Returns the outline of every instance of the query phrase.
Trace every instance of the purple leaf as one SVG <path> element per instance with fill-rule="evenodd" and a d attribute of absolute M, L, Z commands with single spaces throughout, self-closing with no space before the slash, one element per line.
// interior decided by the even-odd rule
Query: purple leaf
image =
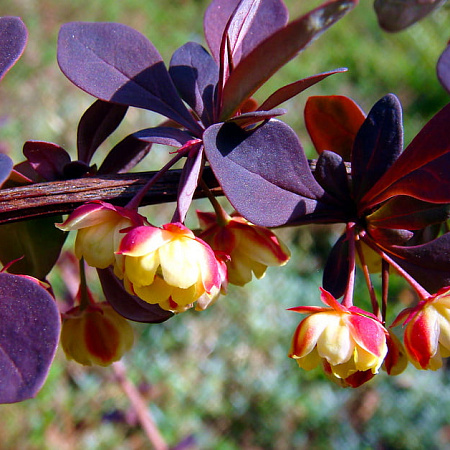
<path fill-rule="evenodd" d="M 345 234 L 340 237 L 331 250 L 324 268 L 323 277 L 323 288 L 332 294 L 336 298 L 343 296 L 348 283 L 349 272 L 350 268 L 349 261 L 349 252 L 348 241 Z"/>
<path fill-rule="evenodd" d="M 183 99 L 195 112 L 201 120 L 203 124 L 208 125 L 214 123 L 214 105 L 216 92 L 216 88 L 219 76 L 219 70 L 216 63 L 205 49 L 197 43 L 189 42 L 184 45 L 177 50 L 172 57 L 169 70 L 170 75 L 179 93 Z"/>
<path fill-rule="evenodd" d="M 391 246 L 385 250 L 395 261 L 411 275 L 424 287 L 431 292 L 435 292 L 442 287 L 450 285 L 450 233 L 447 233 L 425 244 L 414 246 Z"/>
<path fill-rule="evenodd" d="M 224 86 L 221 118 L 226 119 L 232 116 L 238 110 L 240 105 L 247 99 L 280 68 L 293 58 L 318 36 L 355 6 L 356 1 L 350 0 L 336 0 L 326 3 L 280 29 L 263 41 L 241 60 L 231 73 Z"/>
<path fill-rule="evenodd" d="M 60 180 L 64 178 L 64 167 L 71 162 L 70 156 L 65 149 L 54 143 L 39 141 L 26 141 L 22 150 L 24 155 L 30 163 L 31 167 L 43 178 L 48 181 Z"/>
<path fill-rule="evenodd" d="M 439 80 L 445 89 L 450 93 L 450 46 L 449 44 L 440 57 L 437 64 L 437 75 Z"/>
<path fill-rule="evenodd" d="M 148 109 L 159 113 L 200 134 L 202 130 L 188 111 L 177 92 L 159 53 L 147 38 L 135 30 L 123 24 L 73 22 L 61 26 L 58 42 L 58 62 L 63 73 L 77 86 L 101 100 Z"/>
<path fill-rule="evenodd" d="M 127 106 L 110 103 L 97 100 L 86 111 L 81 118 L 78 126 L 77 135 L 77 139 L 78 159 L 83 162 L 89 165 L 93 155 L 102 142 L 118 127 L 126 113 L 128 108 Z"/>
<path fill-rule="evenodd" d="M 246 22 L 245 33 L 241 33 L 240 40 L 240 45 L 235 50 L 233 57 L 234 64 L 238 63 L 240 58 L 247 55 L 251 51 L 261 42 L 279 29 L 285 26 L 288 20 L 288 12 L 284 4 L 281 0 L 265 0 L 258 2 L 250 0 L 238 1 L 240 0 L 213 0 L 206 11 L 204 19 L 204 30 L 206 39 L 209 47 L 215 60 L 219 63 L 220 59 L 220 50 L 223 34 L 230 20 L 238 5 L 240 4 L 241 8 L 248 8 L 249 5 L 255 4 L 257 11 L 253 14 L 253 19 L 250 23 Z M 239 30 L 246 17 L 239 15 L 233 19 L 233 29 Z"/>
<path fill-rule="evenodd" d="M 151 149 L 152 144 L 138 139 L 133 134 L 126 137 L 115 146 L 107 155 L 98 170 L 98 174 L 123 173 L 127 172 L 135 166 L 148 154 Z"/>
<path fill-rule="evenodd" d="M 363 196 L 388 169 L 399 156 L 403 148 L 403 135 L 401 111 L 401 106 L 397 98 L 393 95 L 389 94 L 377 102 L 373 107 L 366 118 L 356 136 L 354 143 L 352 154 L 352 176 L 353 194 L 356 199 L 362 198 Z"/>
<path fill-rule="evenodd" d="M 137 132 L 133 133 L 133 137 L 142 141 L 149 143 L 153 143 L 175 147 L 181 147 L 193 138 L 190 134 L 182 130 L 176 128 L 159 126 L 157 127 L 144 129 Z"/>
<path fill-rule="evenodd" d="M 407 195 L 426 202 L 435 203 L 450 203 L 450 179 L 448 175 L 450 171 L 450 134 L 447 127 L 450 122 L 450 104 L 448 104 L 431 119 L 413 140 L 394 163 L 366 194 L 361 201 L 361 207 L 368 209 L 396 195 Z"/>
<path fill-rule="evenodd" d="M 12 403 L 21 401 L 34 397 L 42 386 L 46 378 L 58 344 L 60 329 L 60 316 L 54 300 L 47 291 L 35 282 L 24 277 L 0 272 L 0 321 L 1 325 L 0 342 L 0 403 Z"/>
<path fill-rule="evenodd" d="M 277 108 L 277 109 L 258 111 L 247 112 L 231 118 L 226 121 L 228 123 L 234 123 L 242 127 L 244 127 L 273 118 L 279 116 L 286 114 L 287 111 L 285 109 Z"/>
<path fill-rule="evenodd" d="M 184 223 L 186 215 L 192 202 L 193 197 L 198 185 L 198 181 L 204 164 L 203 157 L 203 146 L 198 143 L 199 148 L 192 157 L 189 155 L 183 167 L 178 187 L 177 202 L 177 208 L 172 222 L 177 222 Z"/>
<path fill-rule="evenodd" d="M 331 75 L 338 73 L 342 73 L 348 70 L 345 68 L 340 68 L 333 71 L 315 75 L 292 83 L 281 88 L 276 91 L 258 107 L 258 110 L 269 110 L 275 108 L 284 102 L 297 95 L 317 83 Z"/>
<path fill-rule="evenodd" d="M 97 269 L 103 291 L 107 300 L 116 311 L 124 317 L 133 321 L 147 323 L 161 323 L 173 316 L 172 312 L 161 309 L 158 304 L 150 304 L 137 297 L 130 294 L 125 290 L 121 281 L 114 275 L 112 270 L 110 268 L 106 269 Z"/>
<path fill-rule="evenodd" d="M 28 34 L 26 27 L 19 17 L 0 17 L 0 79 L 2 79 L 9 69 L 13 66 L 23 53 L 26 45 Z"/>
<path fill-rule="evenodd" d="M 408 27 L 421 19 L 433 11 L 434 9 L 443 4 L 446 0 L 375 0 L 374 7 L 380 27 L 389 32 L 398 32 Z"/>
<path fill-rule="evenodd" d="M 0 227 L 0 261 L 5 264 L 22 257 L 23 258 L 15 262 L 8 270 L 13 273 L 30 275 L 43 281 L 53 267 L 59 255 L 67 234 L 63 232 L 55 227 L 55 222 L 61 221 L 61 217 L 46 217 L 36 219 L 11 223 L 2 224 Z"/>
<path fill-rule="evenodd" d="M 296 135 L 291 128 L 282 122 L 273 119 L 250 132 L 246 132 L 233 123 L 217 124 L 210 127 L 205 131 L 204 140 L 206 155 L 214 173 L 228 198 L 238 212 L 253 223 L 264 226 L 278 226 L 293 222 L 308 222 L 313 216 L 318 222 L 325 218 L 330 222 L 335 222 L 335 205 L 330 197 L 326 195 L 311 173 L 308 162 Z M 342 221 L 342 213 L 337 213 Z"/>
<path fill-rule="evenodd" d="M 13 167 L 13 161 L 6 155 L 2 153 L 0 153 L 0 186 L 7 180 L 10 174 Z"/>

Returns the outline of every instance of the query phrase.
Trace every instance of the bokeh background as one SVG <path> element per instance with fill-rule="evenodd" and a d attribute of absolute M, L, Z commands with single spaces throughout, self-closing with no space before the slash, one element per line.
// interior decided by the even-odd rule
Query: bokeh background
<path fill-rule="evenodd" d="M 140 389 L 163 436 L 172 447 L 228 450 L 237 449 L 450 449 L 450 373 L 448 367 L 436 372 L 420 372 L 410 367 L 396 378 L 382 373 L 366 385 L 355 390 L 342 389 L 327 381 L 320 371 L 303 372 L 287 357 L 291 336 L 302 317 L 285 309 L 302 304 L 318 304 L 323 263 L 341 228 L 312 226 L 279 230 L 279 235 L 289 244 L 293 257 L 286 267 L 269 269 L 266 277 L 241 288 L 230 287 L 228 295 L 202 314 L 191 310 L 159 325 L 135 324 L 136 345 L 124 359 L 130 378 Z M 148 36 L 168 63 L 174 50 L 189 40 L 203 43 L 202 20 L 207 0 L 76 0 L 0 0 L 0 15 L 21 16 L 29 30 L 29 43 L 23 56 L 0 84 L 0 150 L 21 162 L 23 142 L 33 139 L 54 142 L 75 153 L 77 121 L 94 99 L 73 86 L 60 72 L 56 60 L 57 30 L 68 21 L 114 21 L 128 24 Z M 339 67 L 348 67 L 348 73 L 335 75 L 285 104 L 289 112 L 284 118 L 297 131 L 309 157 L 315 156 L 303 125 L 303 107 L 308 96 L 337 94 L 351 96 L 367 112 L 380 97 L 392 91 L 403 102 L 406 144 L 448 100 L 448 95 L 437 82 L 435 65 L 449 38 L 450 15 L 448 5 L 409 29 L 395 35 L 379 30 L 370 0 L 363 0 L 359 6 L 283 69 L 256 96 L 261 98 L 286 83 Z M 46 383 L 36 398 L 18 405 L 0 405 L 0 449 L 141 449 L 150 447 L 111 368 L 86 368 L 67 361 L 59 349 Z M 160 118 L 152 113 L 132 108 L 121 126 L 103 146 L 96 159 L 99 163 L 107 150 L 130 132 L 157 124 Z M 390 318 L 415 299 L 402 280 L 394 278 L 390 291 Z M 70 270 L 56 270 L 49 276 L 60 299 L 69 297 L 76 281 L 69 279 Z M 151 153 L 135 170 L 158 169 L 167 158 L 167 148 L 159 147 Z M 145 212 L 155 224 L 170 220 L 174 205 L 147 207 Z M 293 18 L 317 5 L 317 1 L 285 0 Z M 368 296 L 363 284 L 357 284 L 356 299 L 363 307 Z M 101 299 L 101 291 L 92 274 L 92 288 Z M 206 201 L 199 201 L 194 207 L 208 208 Z M 195 217 L 188 217 L 188 224 L 196 228 Z M 66 246 L 69 251 L 73 236 Z"/>

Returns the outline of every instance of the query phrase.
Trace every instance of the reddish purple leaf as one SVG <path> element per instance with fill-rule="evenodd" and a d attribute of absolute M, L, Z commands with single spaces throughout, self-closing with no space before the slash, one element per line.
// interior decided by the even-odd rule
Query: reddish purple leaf
<path fill-rule="evenodd" d="M 187 104 L 193 109 L 204 125 L 208 125 L 214 123 L 214 106 L 217 84 L 219 76 L 219 69 L 216 63 L 205 49 L 197 43 L 189 42 L 184 45 L 177 50 L 172 57 L 170 64 L 169 72 L 180 95 Z"/>
<path fill-rule="evenodd" d="M 333 0 L 319 7 L 275 32 L 257 46 L 237 64 L 224 85 L 223 102 L 221 113 L 221 118 L 226 119 L 232 116 L 238 110 L 240 105 L 247 99 L 280 68 L 293 58 L 301 51 L 314 39 L 353 8 L 357 2 L 352 0 Z"/>
<path fill-rule="evenodd" d="M 361 201 L 361 208 L 369 209 L 378 204 L 396 195 L 407 195 L 426 202 L 435 203 L 450 203 L 450 154 L 450 134 L 447 127 L 450 122 L 450 104 L 448 104 L 431 119 L 413 140 L 389 169 L 366 194 Z"/>
<path fill-rule="evenodd" d="M 258 107 L 258 110 L 269 110 L 275 108 L 284 102 L 295 96 L 331 75 L 338 73 L 346 72 L 347 68 L 340 68 L 332 71 L 320 74 L 314 75 L 287 85 L 277 90 L 266 100 Z"/>
<path fill-rule="evenodd" d="M 46 290 L 32 280 L 19 276 L 0 272 L 0 322 L 1 326 L 0 341 L 0 403 L 10 403 L 19 402 L 34 397 L 42 386 L 46 378 L 58 344 L 60 329 L 60 316 L 54 300 Z"/>
<path fill-rule="evenodd" d="M 81 118 L 78 126 L 77 135 L 77 139 L 78 159 L 89 165 L 93 155 L 102 142 L 114 131 L 121 122 L 128 108 L 127 106 L 110 103 L 97 100 L 86 111 Z"/>
<path fill-rule="evenodd" d="M 246 132 L 233 123 L 217 124 L 210 127 L 205 131 L 204 140 L 206 155 L 214 173 L 222 187 L 227 197 L 239 213 L 255 224 L 266 226 L 276 226 L 292 223 L 324 220 L 334 222 L 338 214 L 340 220 L 344 217 L 334 201 L 324 192 L 311 173 L 308 162 L 296 135 L 291 128 L 282 122 L 273 119 L 250 132 Z"/>
<path fill-rule="evenodd" d="M 450 46 L 449 44 L 440 57 L 437 64 L 437 75 L 439 80 L 445 89 L 450 93 Z"/>
<path fill-rule="evenodd" d="M 26 27 L 19 17 L 12 17 L 7 16 L 3 17 L 0 17 L 0 79 L 2 79 L 9 69 L 13 66 L 23 53 L 26 45 L 28 34 Z"/>
<path fill-rule="evenodd" d="M 441 288 L 450 285 L 450 233 L 447 233 L 425 244 L 414 246 L 391 246 L 386 249 L 392 258 L 431 293 L 435 292 Z"/>
<path fill-rule="evenodd" d="M 58 62 L 63 73 L 77 86 L 101 100 L 147 109 L 157 112 L 198 133 L 202 131 L 184 105 L 177 92 L 159 53 L 147 38 L 135 30 L 123 24 L 74 22 L 63 25 L 59 33 L 58 46 Z"/>
<path fill-rule="evenodd" d="M 403 134 L 401 110 L 401 106 L 397 98 L 394 95 L 390 94 L 381 99 L 374 105 L 362 125 L 355 138 L 352 154 L 352 182 L 354 198 L 359 199 L 373 186 L 394 162 L 399 156 L 403 148 Z"/>
<path fill-rule="evenodd" d="M 70 156 L 65 149 L 56 144 L 42 141 L 26 141 L 22 150 L 24 155 L 30 163 L 33 169 L 43 178 L 48 181 L 60 180 L 64 178 L 64 167 L 71 162 Z"/>
<path fill-rule="evenodd" d="M 234 123 L 242 127 L 246 127 L 250 125 L 255 124 L 279 116 L 286 114 L 287 110 L 279 108 L 275 109 L 258 111 L 247 112 L 231 118 L 226 121 L 228 123 Z"/>
<path fill-rule="evenodd" d="M 251 51 L 261 42 L 272 34 L 277 30 L 285 26 L 288 20 L 288 12 L 284 4 L 281 0 L 264 0 L 257 2 L 250 0 L 238 1 L 240 0 L 213 0 L 206 11 L 204 19 L 204 30 L 206 39 L 209 47 L 215 60 L 219 63 L 220 59 L 220 49 L 224 32 L 234 12 L 239 4 L 244 9 L 250 5 L 254 4 L 257 10 L 254 12 L 252 21 L 246 23 L 245 32 L 240 34 L 240 39 L 239 44 L 235 50 L 233 57 L 234 64 L 238 63 L 240 59 Z M 239 16 L 234 19 L 233 29 L 237 30 L 242 29 L 242 23 L 246 17 Z"/>
<path fill-rule="evenodd" d="M 389 32 L 398 32 L 410 26 L 432 12 L 434 9 L 443 4 L 447 0 L 375 0 L 374 6 L 380 27 Z"/>
<path fill-rule="evenodd" d="M 343 96 L 334 96 L 313 96 L 308 98 L 305 107 L 304 115 L 306 127 L 317 152 L 320 154 L 323 150 L 328 150 L 338 154 L 346 161 L 350 161 L 354 142 L 356 135 L 364 121 L 366 116 L 359 106 L 350 98 Z"/>
<path fill-rule="evenodd" d="M 165 321 L 172 317 L 174 313 L 162 309 L 156 304 L 150 304 L 135 296 L 131 295 L 125 290 L 121 281 L 114 275 L 112 270 L 109 268 L 107 269 L 97 269 L 103 291 L 107 300 L 116 311 L 124 317 L 135 322 L 152 323 L 160 323 Z"/>
<path fill-rule="evenodd" d="M 148 143 L 153 143 L 175 147 L 181 147 L 187 143 L 193 137 L 188 133 L 180 129 L 169 127 L 159 126 L 157 127 L 144 129 L 134 133 L 131 135 L 135 138 Z"/>
<path fill-rule="evenodd" d="M 7 180 L 13 168 L 13 161 L 6 155 L 2 153 L 0 153 L 0 186 Z"/>

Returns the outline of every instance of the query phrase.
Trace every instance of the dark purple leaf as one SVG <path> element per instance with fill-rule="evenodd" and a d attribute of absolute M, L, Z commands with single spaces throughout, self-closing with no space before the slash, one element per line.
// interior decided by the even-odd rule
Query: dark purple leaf
<path fill-rule="evenodd" d="M 288 20 L 288 12 L 284 4 L 281 0 L 265 0 L 258 2 L 251 0 L 245 0 L 241 2 L 238 0 L 213 0 L 206 11 L 204 19 L 204 30 L 206 39 L 209 47 L 215 60 L 219 63 L 220 59 L 220 50 L 223 34 L 235 10 L 240 2 L 243 9 L 253 4 L 257 10 L 253 15 L 253 20 L 246 24 L 245 31 L 240 37 L 240 45 L 235 50 L 233 57 L 234 64 L 238 63 L 240 58 L 247 55 L 251 51 L 261 42 L 279 29 L 285 26 Z M 239 26 L 244 21 L 246 17 L 238 16 L 234 20 L 233 28 L 238 31 L 243 25 Z"/>
<path fill-rule="evenodd" d="M 396 196 L 386 202 L 372 214 L 366 217 L 369 228 L 375 227 L 415 230 L 419 230 L 429 225 L 434 224 L 443 223 L 450 218 L 450 204 L 443 205 L 424 202 L 411 197 L 401 196 Z"/>
<path fill-rule="evenodd" d="M 183 167 L 178 187 L 177 202 L 177 208 L 172 222 L 177 222 L 184 223 L 186 215 L 192 202 L 193 196 L 197 188 L 200 174 L 204 165 L 203 154 L 203 147 L 199 143 L 198 145 L 200 148 L 195 152 L 193 156 L 189 155 Z"/>
<path fill-rule="evenodd" d="M 142 141 L 149 143 L 153 143 L 175 147 L 181 147 L 193 138 L 190 134 L 182 130 L 176 128 L 159 126 L 157 127 L 144 129 L 134 133 L 132 136 Z"/>
<path fill-rule="evenodd" d="M 148 109 L 159 113 L 200 134 L 202 130 L 188 111 L 177 92 L 159 53 L 147 38 L 135 30 L 123 24 L 73 22 L 61 26 L 58 42 L 58 62 L 63 73 L 77 86 L 101 100 Z"/>
<path fill-rule="evenodd" d="M 81 118 L 78 126 L 77 135 L 77 139 L 78 159 L 83 162 L 89 165 L 93 155 L 102 142 L 114 131 L 121 122 L 126 113 L 128 106 L 120 105 L 97 100 L 86 111 Z"/>
<path fill-rule="evenodd" d="M 70 156 L 65 149 L 56 144 L 42 141 L 26 141 L 22 150 L 24 155 L 30 163 L 32 168 L 43 178 L 48 181 L 60 180 L 64 178 L 64 167 L 71 162 Z"/>
<path fill-rule="evenodd" d="M 277 226 L 292 222 L 309 221 L 312 214 L 315 220 L 321 221 L 326 215 L 327 221 L 334 221 L 334 203 L 324 192 L 311 173 L 308 162 L 296 135 L 291 128 L 282 122 L 273 119 L 250 132 L 246 132 L 233 123 L 217 124 L 210 127 L 205 131 L 204 140 L 206 155 L 214 173 L 222 187 L 227 197 L 239 213 L 255 224 L 266 226 Z M 321 215 L 325 210 L 325 216 Z"/>
<path fill-rule="evenodd" d="M 98 170 L 98 174 L 125 173 L 132 169 L 137 164 L 148 154 L 151 149 L 152 144 L 138 139 L 133 135 L 129 135 L 117 144 L 107 155 Z"/>
<path fill-rule="evenodd" d="M 361 207 L 368 209 L 396 195 L 407 195 L 426 202 L 435 203 L 450 203 L 450 154 L 450 134 L 447 127 L 450 122 L 450 104 L 448 104 L 431 119 L 413 140 L 389 169 L 366 194 L 361 201 Z"/>
<path fill-rule="evenodd" d="M 13 167 L 13 161 L 6 155 L 2 153 L 0 153 L 0 186 L 7 180 L 10 174 Z"/>
<path fill-rule="evenodd" d="M 0 17 L 0 78 L 1 80 L 6 73 L 15 63 L 21 56 L 26 45 L 28 34 L 26 27 L 19 17 L 11 17 Z"/>
<path fill-rule="evenodd" d="M 12 273 L 30 275 L 43 281 L 51 269 L 52 269 L 58 258 L 67 234 L 56 228 L 54 223 L 63 221 L 61 217 L 46 217 L 36 219 L 4 224 L 0 225 L 0 260 L 4 265 L 19 258 L 24 257 L 13 264 L 8 270 Z"/>
<path fill-rule="evenodd" d="M 107 300 L 116 311 L 124 317 L 133 321 L 147 323 L 161 323 L 173 316 L 172 312 L 161 309 L 158 304 L 150 304 L 135 296 L 131 295 L 125 290 L 121 281 L 114 275 L 112 270 L 110 268 L 106 269 L 97 269 L 103 291 Z"/>
<path fill-rule="evenodd" d="M 0 272 L 0 321 L 1 325 L 0 342 L 0 403 L 10 403 L 19 402 L 34 397 L 42 386 L 46 378 L 58 344 L 60 329 L 60 316 L 54 300 L 47 291 L 32 280 L 19 276 Z"/>
<path fill-rule="evenodd" d="M 450 93 L 450 46 L 449 44 L 440 57 L 437 64 L 437 75 L 439 80 L 445 89 Z"/>
<path fill-rule="evenodd" d="M 200 45 L 196 43 L 190 42 L 184 45 L 177 50 L 172 57 L 169 70 L 170 75 L 179 93 L 185 102 L 193 109 L 204 125 L 211 125 L 214 121 L 214 106 L 217 84 L 219 76 L 219 69 L 216 63 L 208 52 Z"/>
<path fill-rule="evenodd" d="M 389 168 L 399 156 L 403 148 L 403 134 L 401 110 L 401 106 L 397 98 L 393 95 L 389 94 L 377 102 L 373 107 L 366 118 L 355 138 L 352 154 L 352 176 L 353 194 L 355 199 L 360 199 L 380 178 Z"/>
<path fill-rule="evenodd" d="M 385 249 L 394 260 L 420 283 L 424 287 L 432 293 L 435 292 L 442 287 L 450 285 L 450 233 L 447 233 L 434 240 L 425 244 L 414 246 L 392 246 Z"/>
<path fill-rule="evenodd" d="M 352 206 L 347 169 L 345 163 L 341 156 L 333 152 L 325 150 L 318 157 L 314 174 L 316 179 L 326 192 L 341 202 L 343 208 L 350 207 Z"/>
<path fill-rule="evenodd" d="M 345 234 L 340 237 L 331 250 L 326 263 L 323 274 L 323 288 L 332 294 L 336 298 L 343 296 L 348 283 L 349 272 L 350 268 L 349 263 L 349 252 L 348 241 Z"/>
<path fill-rule="evenodd" d="M 446 1 L 447 0 L 375 0 L 374 6 L 380 27 L 389 32 L 397 32 L 406 28 L 420 20 Z"/>
<path fill-rule="evenodd" d="M 340 68 L 333 71 L 315 75 L 292 83 L 281 88 L 276 91 L 258 107 L 258 110 L 269 110 L 275 108 L 284 102 L 297 95 L 317 83 L 331 75 L 338 73 L 342 73 L 348 70 L 345 68 Z"/>
<path fill-rule="evenodd" d="M 324 31 L 342 17 L 355 6 L 356 1 L 350 0 L 333 0 L 319 7 L 275 32 L 246 55 L 234 69 L 227 80 L 224 87 L 222 108 L 220 117 L 224 120 L 232 116 L 238 110 L 240 105 L 247 99 L 280 68 L 293 58 Z"/>

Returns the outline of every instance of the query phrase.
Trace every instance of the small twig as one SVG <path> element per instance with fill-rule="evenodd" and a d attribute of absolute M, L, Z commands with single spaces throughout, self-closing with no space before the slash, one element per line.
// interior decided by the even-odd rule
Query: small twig
<path fill-rule="evenodd" d="M 120 385 L 129 399 L 137 415 L 139 421 L 150 442 L 155 450 L 168 450 L 168 446 L 159 431 L 151 415 L 147 406 L 138 390 L 127 377 L 126 368 L 122 361 L 118 361 L 112 365 L 117 380 Z"/>

